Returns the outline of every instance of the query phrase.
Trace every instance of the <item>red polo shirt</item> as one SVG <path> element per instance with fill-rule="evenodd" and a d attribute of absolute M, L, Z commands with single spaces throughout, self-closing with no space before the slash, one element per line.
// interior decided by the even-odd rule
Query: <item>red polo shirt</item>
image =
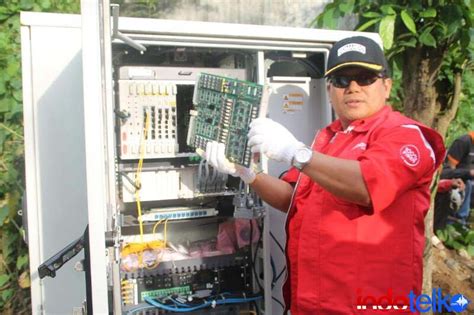
<path fill-rule="evenodd" d="M 287 222 L 287 255 L 290 278 L 285 287 L 286 297 L 291 296 L 291 314 L 319 314 L 323 315 L 378 314 L 372 309 L 362 311 L 357 309 L 358 300 L 368 296 L 381 297 L 391 291 L 393 297 L 402 296 L 407 297 L 411 290 L 419 296 L 421 290 L 424 238 L 424 217 L 430 206 L 430 195 L 429 188 L 433 174 L 444 157 L 445 151 L 442 139 L 435 131 L 405 117 L 387 107 L 367 119 L 355 121 L 343 132 L 340 121 L 336 121 L 321 131 L 315 138 L 313 150 L 335 157 L 359 161 L 362 173 L 372 201 L 371 208 L 359 206 L 336 197 L 325 190 L 307 176 L 292 168 L 283 179 L 291 183 L 298 182 Z M 381 314 L 401 314 L 384 310 Z"/>

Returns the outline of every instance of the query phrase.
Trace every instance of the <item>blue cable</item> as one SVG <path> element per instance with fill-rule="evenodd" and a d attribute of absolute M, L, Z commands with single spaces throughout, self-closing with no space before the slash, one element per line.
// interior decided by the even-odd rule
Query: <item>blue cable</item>
<path fill-rule="evenodd" d="M 150 304 L 158 308 L 173 312 L 189 312 L 205 308 L 212 305 L 211 304 L 210 302 L 204 302 L 203 304 L 193 307 L 185 307 L 187 308 L 181 307 L 173 307 L 166 305 L 160 303 L 148 297 L 145 297 L 145 301 Z"/>
<path fill-rule="evenodd" d="M 145 305 L 147 306 L 136 307 L 138 308 L 130 309 L 127 313 L 127 314 L 131 314 L 144 310 L 155 309 L 156 307 L 149 305 Z"/>
<path fill-rule="evenodd" d="M 174 304 L 178 306 L 189 307 L 189 305 L 184 303 L 180 302 L 177 300 L 173 298 L 170 298 L 170 299 Z"/>
<path fill-rule="evenodd" d="M 174 312 L 190 312 L 201 309 L 211 306 L 212 307 L 218 305 L 233 304 L 237 304 L 250 302 L 255 301 L 262 299 L 262 296 L 256 296 L 258 297 L 246 298 L 230 298 L 226 299 L 224 298 L 220 300 L 205 301 L 205 302 L 201 304 L 196 306 L 192 306 L 186 305 L 187 306 L 178 307 L 177 305 L 173 307 L 168 305 L 163 304 L 149 297 L 145 297 L 145 301 L 153 306 L 169 311 Z M 184 303 L 178 303 L 182 305 Z"/>

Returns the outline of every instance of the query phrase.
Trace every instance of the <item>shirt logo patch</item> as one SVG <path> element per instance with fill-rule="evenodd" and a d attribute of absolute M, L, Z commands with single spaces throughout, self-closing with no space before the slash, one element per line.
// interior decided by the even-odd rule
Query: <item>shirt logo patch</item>
<path fill-rule="evenodd" d="M 400 156 L 404 163 L 411 167 L 413 167 L 419 164 L 420 159 L 420 155 L 419 151 L 416 146 L 412 145 L 404 145 L 400 150 Z"/>
<path fill-rule="evenodd" d="M 357 144 L 352 147 L 352 150 L 358 149 L 362 150 L 366 150 L 367 146 L 368 145 L 364 142 L 361 142 Z"/>

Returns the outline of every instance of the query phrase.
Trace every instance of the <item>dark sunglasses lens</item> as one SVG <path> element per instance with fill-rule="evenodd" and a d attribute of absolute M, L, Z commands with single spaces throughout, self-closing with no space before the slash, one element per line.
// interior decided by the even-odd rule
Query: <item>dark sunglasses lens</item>
<path fill-rule="evenodd" d="M 335 87 L 340 88 L 344 88 L 348 87 L 350 83 L 350 79 L 347 77 L 340 76 L 338 77 L 333 77 L 331 80 L 331 82 Z"/>
<path fill-rule="evenodd" d="M 380 76 L 370 75 L 363 75 L 361 76 L 350 77 L 346 76 L 336 76 L 331 79 L 331 82 L 335 87 L 340 88 L 346 88 L 349 86 L 351 81 L 356 81 L 356 83 L 360 86 L 367 86 L 373 84 L 379 77 Z"/>
<path fill-rule="evenodd" d="M 367 86 L 373 84 L 378 78 L 378 76 L 373 76 L 373 75 L 371 76 L 362 76 L 358 78 L 355 78 L 355 80 L 359 86 Z"/>

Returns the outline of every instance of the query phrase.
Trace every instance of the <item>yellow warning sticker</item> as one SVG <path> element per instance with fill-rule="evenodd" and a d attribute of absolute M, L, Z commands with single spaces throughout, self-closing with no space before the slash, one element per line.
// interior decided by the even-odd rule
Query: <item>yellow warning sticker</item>
<path fill-rule="evenodd" d="M 292 113 L 297 112 L 302 110 L 304 105 L 305 105 L 305 94 L 303 93 L 291 93 L 287 94 L 283 95 L 282 109 L 284 113 Z"/>

